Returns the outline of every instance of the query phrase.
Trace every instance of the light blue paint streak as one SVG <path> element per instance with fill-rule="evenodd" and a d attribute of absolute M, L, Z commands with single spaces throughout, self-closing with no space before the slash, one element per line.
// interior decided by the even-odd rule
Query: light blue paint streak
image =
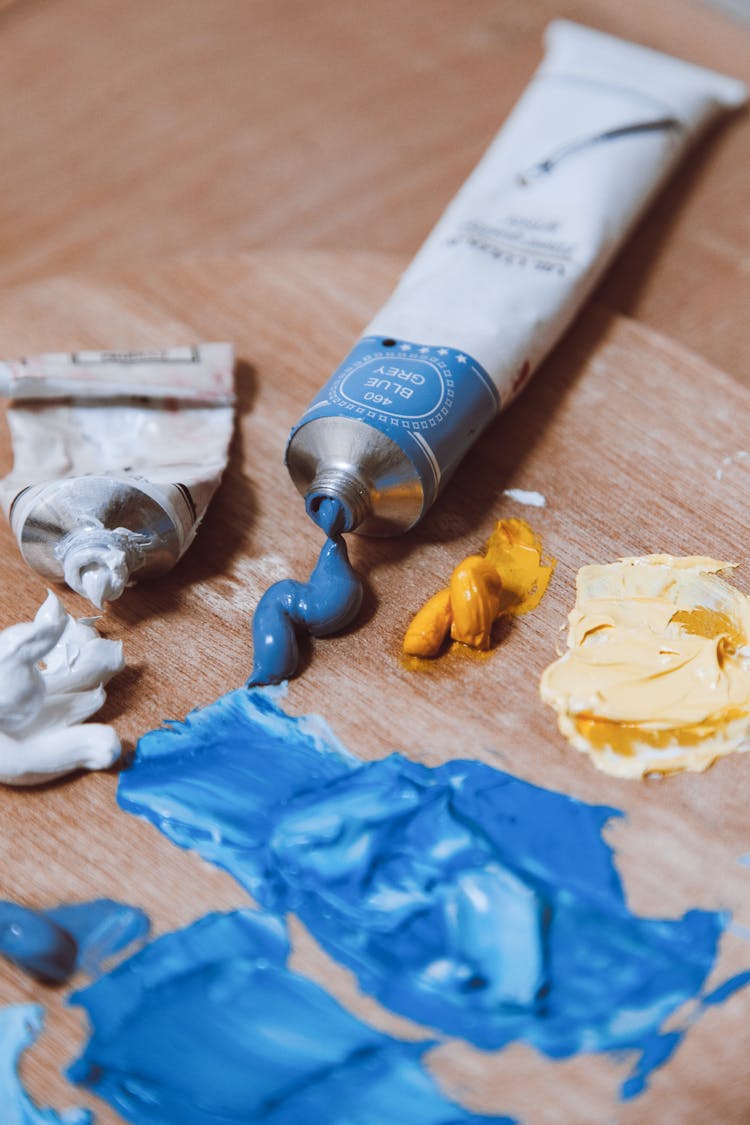
<path fill-rule="evenodd" d="M 98 973 L 103 961 L 126 948 L 131 942 L 146 935 L 149 929 L 149 919 L 142 910 L 107 899 L 85 903 L 65 905 L 46 910 L 35 910 L 7 901 L 0 901 L 0 953 L 24 971 L 37 978 L 50 983 L 62 983 L 80 968 L 91 975 Z"/>
<path fill-rule="evenodd" d="M 633 1050 L 641 1057 L 622 1092 L 628 1098 L 643 1090 L 649 1073 L 677 1046 L 671 1031 L 666 1044 L 660 1027 L 685 1001 L 699 996 L 715 959 L 725 916 L 693 909 L 677 920 L 642 918 L 630 912 L 603 830 L 617 810 L 592 806 L 534 786 L 476 761 L 451 761 L 433 770 L 397 755 L 364 765 L 345 752 L 320 720 L 287 716 L 273 693 L 237 691 L 170 729 L 148 733 L 138 745 L 134 769 L 121 775 L 118 798 L 123 808 L 148 818 L 177 843 L 227 869 L 268 909 L 295 912 L 329 953 L 355 971 L 362 987 L 397 1012 L 490 1050 L 523 1039 L 554 1059 L 586 1051 Z"/>
<path fill-rule="evenodd" d="M 93 1032 L 81 1058 L 69 1069 L 70 1078 L 95 1090 L 129 1120 L 141 1125 L 237 1125 L 254 1122 L 276 1125 L 381 1125 L 387 1122 L 412 1125 L 511 1125 L 509 1118 L 475 1116 L 445 1099 L 419 1061 L 430 1043 L 404 1043 L 372 1029 L 347 1012 L 322 988 L 286 968 L 289 947 L 284 924 L 278 916 L 247 910 L 207 916 L 186 929 L 160 938 L 71 1000 L 87 1009 Z"/>
<path fill-rule="evenodd" d="M 0 1119 L 3 1125 L 90 1125 L 94 1118 L 88 1110 L 74 1108 L 59 1112 L 48 1108 L 43 1109 L 34 1106 L 21 1084 L 17 1070 L 18 1062 L 23 1051 L 36 1040 L 43 1026 L 43 1015 L 41 1006 L 30 1004 L 10 1006 L 0 1009 Z"/>

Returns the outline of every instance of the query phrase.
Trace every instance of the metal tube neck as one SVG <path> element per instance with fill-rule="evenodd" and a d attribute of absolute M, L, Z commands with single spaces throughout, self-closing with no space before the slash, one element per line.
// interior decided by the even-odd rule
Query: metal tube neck
<path fill-rule="evenodd" d="M 337 502 L 344 514 L 344 525 L 341 531 L 352 531 L 362 524 L 371 512 L 371 503 L 369 490 L 364 480 L 356 473 L 344 468 L 328 468 L 319 470 L 305 494 L 305 506 L 308 514 L 316 523 L 318 511 L 323 500 L 329 499 Z"/>

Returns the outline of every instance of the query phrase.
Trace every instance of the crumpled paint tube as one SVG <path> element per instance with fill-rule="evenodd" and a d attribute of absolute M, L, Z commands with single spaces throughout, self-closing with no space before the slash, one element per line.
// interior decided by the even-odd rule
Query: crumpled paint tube
<path fill-rule="evenodd" d="M 68 1070 L 71 1080 L 89 1087 L 137 1125 L 248 1125 L 252 1122 L 277 1125 L 325 1123 L 329 1125 L 381 1125 L 388 1121 L 422 1125 L 512 1125 L 510 1118 L 474 1115 L 445 1099 L 419 1060 L 432 1043 L 399 1041 L 361 1023 L 314 982 L 288 970 L 289 945 L 283 921 L 277 916 L 249 910 L 206 916 L 184 930 L 162 936 L 92 986 L 73 995 L 71 1002 L 85 1007 L 93 1030 L 82 1056 Z"/>
<path fill-rule="evenodd" d="M 25 561 L 47 580 L 64 582 L 98 607 L 119 597 L 128 583 L 169 571 L 190 545 L 226 466 L 233 425 L 233 346 L 212 343 L 157 352 L 84 352 L 46 355 L 0 364 L 0 393 L 15 400 L 8 414 L 14 453 L 13 471 L 0 483 L 0 498 Z"/>
<path fill-rule="evenodd" d="M 82 723 L 103 705 L 106 697 L 103 684 L 124 667 L 122 642 L 101 638 L 89 619 L 75 620 L 51 591 L 32 622 L 13 625 L 0 632 L 0 783 L 19 785 L 39 784 L 79 768 L 105 769 L 119 757 L 121 747 L 116 731 L 104 724 Z"/>
<path fill-rule="evenodd" d="M 31 975 L 48 983 L 64 983 L 79 969 L 93 976 L 99 972 L 103 962 L 147 934 L 150 926 L 148 916 L 141 910 L 106 898 L 85 903 L 67 904 L 45 910 L 35 910 L 9 901 L 0 901 L 0 954 Z"/>
<path fill-rule="evenodd" d="M 48 1108 L 44 1109 L 35 1106 L 23 1088 L 18 1073 L 18 1063 L 22 1052 L 36 1040 L 43 1026 L 43 1009 L 33 1003 L 0 1008 L 0 1104 L 3 1125 L 93 1125 L 93 1113 L 84 1109 L 70 1109 L 58 1112 Z"/>
<path fill-rule="evenodd" d="M 702 997 L 728 919 L 718 913 L 692 909 L 679 919 L 642 918 L 630 911 L 603 830 L 617 810 L 589 805 L 533 785 L 475 761 L 451 761 L 432 769 L 397 755 L 363 764 L 342 748 L 321 718 L 288 716 L 278 705 L 278 691 L 234 691 L 181 723 L 146 735 L 138 744 L 134 768 L 121 775 L 118 798 L 123 808 L 152 820 L 171 840 L 227 870 L 267 909 L 295 912 L 328 952 L 354 971 L 362 988 L 399 1014 L 491 1050 L 522 1039 L 553 1059 L 591 1051 L 632 1051 L 640 1058 L 623 1087 L 623 1096 L 633 1097 L 645 1087 L 650 1068 L 665 1060 L 688 1029 L 661 1029 L 686 1000 Z M 725 982 L 722 1000 L 747 981 Z"/>

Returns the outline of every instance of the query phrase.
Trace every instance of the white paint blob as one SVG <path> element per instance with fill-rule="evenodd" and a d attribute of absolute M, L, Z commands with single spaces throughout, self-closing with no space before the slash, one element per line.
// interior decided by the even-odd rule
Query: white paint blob
<path fill-rule="evenodd" d="M 721 465 L 716 471 L 716 479 L 721 480 L 729 467 L 734 464 L 740 464 L 748 459 L 749 453 L 744 450 L 738 450 L 733 454 L 723 457 Z"/>
<path fill-rule="evenodd" d="M 537 491 L 533 491 L 513 488 L 502 491 L 504 496 L 516 502 L 524 505 L 538 508 L 542 508 L 546 506 L 546 499 L 544 495 Z"/>
<path fill-rule="evenodd" d="M 34 621 L 11 626 L 0 633 L 0 782 L 13 785 L 34 785 L 80 768 L 97 769 L 109 767 L 120 755 L 120 742 L 114 730 L 103 724 L 84 724 L 84 720 L 102 707 L 106 697 L 103 684 L 124 667 L 122 643 L 101 638 L 90 619 L 74 620 L 54 593 L 49 592 Z"/>

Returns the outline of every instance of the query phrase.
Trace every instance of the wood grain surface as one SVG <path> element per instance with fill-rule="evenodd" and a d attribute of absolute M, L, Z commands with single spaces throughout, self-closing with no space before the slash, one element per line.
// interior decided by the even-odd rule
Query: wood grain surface
<path fill-rule="evenodd" d="M 750 29 L 697 0 L 470 0 L 157 0 L 18 0 L 0 13 L 4 65 L 0 74 L 0 143 L 4 168 L 0 232 L 0 284 L 159 254 L 275 247 L 389 251 L 411 255 L 486 147 L 540 61 L 543 29 L 552 18 L 568 17 L 750 81 Z M 603 286 L 602 297 L 613 309 L 638 317 L 742 379 L 750 372 L 747 312 L 750 301 L 750 117 L 743 113 L 701 144 L 649 214 Z"/>
<path fill-rule="evenodd" d="M 737 584 L 750 590 L 750 467 L 737 426 L 750 405 L 750 393 L 694 355 L 643 326 L 593 305 L 509 411 L 490 426 L 441 499 L 415 532 L 393 541 L 350 537 L 351 553 L 368 586 L 362 617 L 348 633 L 306 646 L 302 674 L 289 685 L 288 710 L 321 713 L 352 752 L 378 759 L 397 748 L 428 764 L 466 755 L 585 800 L 622 808 L 628 816 L 609 831 L 631 906 L 637 913 L 674 918 L 692 907 L 729 910 L 746 926 L 749 872 L 737 860 L 749 849 L 746 811 L 750 756 L 733 756 L 704 775 L 638 783 L 609 779 L 559 738 L 552 713 L 537 700 L 538 675 L 559 649 L 579 565 L 647 552 L 710 553 L 741 563 Z M 130 590 L 101 619 L 103 634 L 124 640 L 128 669 L 112 681 L 102 717 L 114 724 L 128 747 L 165 718 L 179 718 L 243 683 L 251 667 L 250 615 L 265 587 L 281 576 L 307 577 L 321 542 L 281 464 L 286 435 L 298 414 L 390 290 L 403 260 L 386 254 L 260 253 L 205 256 L 88 278 L 73 276 L 27 284 L 7 294 L 0 308 L 0 356 L 72 347 L 153 347 L 209 339 L 232 339 L 237 347 L 238 420 L 228 473 L 194 545 L 170 577 Z M 159 932 L 177 927 L 209 909 L 237 907 L 248 900 L 232 879 L 170 844 L 155 829 L 120 811 L 115 800 L 117 773 L 113 771 L 34 789 L 0 791 L 2 895 L 37 907 L 106 895 L 145 907 Z M 453 1041 L 436 1049 L 430 1061 L 449 1091 L 477 1110 L 512 1113 L 531 1125 L 663 1122 L 746 1122 L 750 1116 L 748 992 L 704 1015 L 641 1100 L 621 1106 L 616 1095 L 629 1064 L 607 1055 L 553 1062 L 522 1045 L 487 1054 Z M 456 562 L 482 545 L 497 519 L 512 514 L 529 519 L 559 564 L 539 610 L 513 622 L 498 649 L 486 660 L 451 653 L 420 674 L 401 666 L 399 640 L 412 612 L 445 581 Z M 83 1018 L 63 1006 L 59 995 L 1 964 L 0 1004 L 35 998 L 49 1006 L 48 1028 L 22 1068 L 35 1097 L 56 1105 L 97 1104 L 104 1125 L 120 1120 L 110 1110 L 68 1085 L 59 1072 L 83 1041 Z M 296 925 L 294 962 L 380 1028 L 411 1036 L 420 1030 L 359 994 L 349 974 L 335 966 Z M 43 582 L 23 565 L 5 523 L 0 528 L 0 626 L 31 618 L 44 595 Z M 730 932 L 723 941 L 715 981 L 750 964 L 750 945 Z M 548 498 L 545 510 L 523 508 L 502 496 L 507 487 L 539 490 Z M 0 436 L 0 471 L 7 472 L 11 457 L 4 424 Z M 69 611 L 86 615 L 89 605 L 66 590 Z"/>

